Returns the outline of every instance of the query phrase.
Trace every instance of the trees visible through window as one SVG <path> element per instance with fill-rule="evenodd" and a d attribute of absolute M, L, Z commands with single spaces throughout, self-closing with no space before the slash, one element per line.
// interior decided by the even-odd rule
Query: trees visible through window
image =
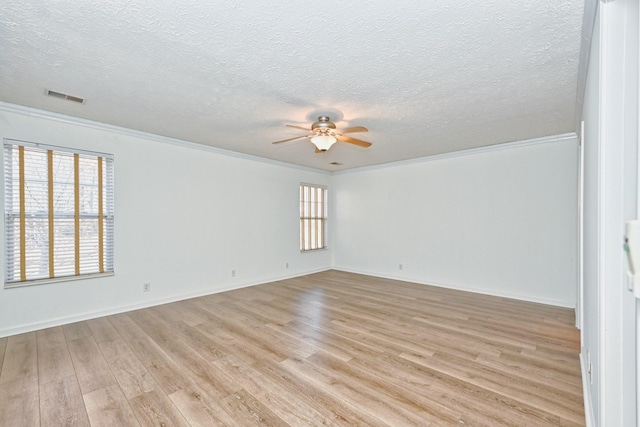
<path fill-rule="evenodd" d="M 327 197 L 327 191 L 326 187 L 308 184 L 300 184 L 300 251 L 306 251 L 326 248 Z"/>
<path fill-rule="evenodd" d="M 34 281 L 113 272 L 113 230 L 114 216 L 113 193 L 113 156 L 99 153 L 73 151 L 59 148 L 13 141 L 4 141 L 5 190 L 5 224 L 6 262 L 5 283 L 7 287 L 30 283 Z"/>

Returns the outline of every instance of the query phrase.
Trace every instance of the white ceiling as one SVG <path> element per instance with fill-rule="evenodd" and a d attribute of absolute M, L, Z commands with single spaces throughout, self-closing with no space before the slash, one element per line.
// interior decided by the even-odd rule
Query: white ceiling
<path fill-rule="evenodd" d="M 330 171 L 390 162 L 500 143 L 574 132 L 576 99 L 584 0 L 474 0 L 300 1 L 272 0 L 263 2 L 140 0 L 5 0 L 0 8 L 0 100 L 248 154 Z M 308 126 L 321 114 L 328 114 L 339 127 L 366 126 L 371 132 L 351 135 L 374 143 L 369 150 L 339 142 L 326 153 L 316 154 L 309 139 L 274 145 L 270 142 L 306 134 L 285 124 Z M 87 99 L 84 105 L 45 96 L 45 88 Z"/>

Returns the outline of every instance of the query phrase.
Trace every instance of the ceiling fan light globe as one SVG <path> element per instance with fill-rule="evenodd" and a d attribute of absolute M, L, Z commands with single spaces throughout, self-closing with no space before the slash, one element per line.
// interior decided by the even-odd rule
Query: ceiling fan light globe
<path fill-rule="evenodd" d="M 334 136 L 330 135 L 318 135 L 311 138 L 311 142 L 321 151 L 326 151 L 338 140 Z"/>

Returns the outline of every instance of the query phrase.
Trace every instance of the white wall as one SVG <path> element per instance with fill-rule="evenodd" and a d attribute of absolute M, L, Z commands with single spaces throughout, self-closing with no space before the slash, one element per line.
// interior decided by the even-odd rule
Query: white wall
<path fill-rule="evenodd" d="M 331 186 L 331 176 L 325 173 L 246 159 L 154 140 L 143 136 L 88 126 L 13 112 L 5 105 L 0 111 L 0 137 L 112 153 L 115 157 L 115 275 L 111 277 L 73 281 L 12 289 L 0 289 L 0 336 L 173 300 L 324 270 L 331 267 L 331 251 L 299 253 L 299 182 L 309 182 Z M 1 244 L 0 269 L 4 272 L 4 244 Z M 152 292 L 142 293 L 142 284 L 151 282 Z M 231 269 L 237 270 L 237 277 L 231 278 Z M 4 225 L 0 232 L 4 237 Z"/>
<path fill-rule="evenodd" d="M 636 408 L 637 398 L 635 388 L 637 354 L 633 344 L 636 338 L 636 302 L 626 286 L 626 257 L 622 245 L 625 221 L 637 218 L 637 182 L 638 162 L 637 158 L 638 100 L 638 0 L 618 0 L 607 2 L 600 2 L 594 29 L 582 117 L 585 123 L 584 264 L 584 322 L 582 350 L 583 376 L 591 361 L 592 379 L 587 374 L 585 391 L 587 416 L 598 426 L 637 426 Z"/>
<path fill-rule="evenodd" d="M 334 268 L 564 306 L 575 307 L 577 271 L 577 138 L 571 138 L 528 144 L 514 144 L 442 159 L 334 174 L 334 200 L 335 214 L 333 246 Z"/>
<path fill-rule="evenodd" d="M 585 409 L 587 419 L 599 419 L 599 406 L 597 400 L 593 401 L 592 396 L 600 396 L 600 369 L 591 369 L 591 378 L 588 374 L 590 364 L 596 368 L 600 366 L 599 348 L 600 348 L 599 336 L 600 318 L 599 302 L 600 298 L 599 275 L 599 255 L 598 250 L 600 213 L 598 206 L 599 158 L 599 135 L 600 131 L 599 110 L 599 95 L 600 29 L 599 25 L 595 25 L 592 38 L 582 119 L 584 123 L 584 178 L 583 215 L 584 221 L 583 244 L 584 251 L 583 260 L 583 299 L 582 306 L 584 322 L 582 326 L 582 334 L 583 338 L 581 351 L 582 371 L 587 386 L 584 390 L 586 401 Z M 600 20 L 598 12 L 596 16 L 596 23 Z"/>

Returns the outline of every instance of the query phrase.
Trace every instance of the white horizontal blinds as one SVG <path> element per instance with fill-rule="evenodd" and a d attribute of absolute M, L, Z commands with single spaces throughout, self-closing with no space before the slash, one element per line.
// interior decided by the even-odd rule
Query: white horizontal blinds
<path fill-rule="evenodd" d="M 98 156 L 97 161 L 98 197 L 98 248 L 99 268 L 99 272 L 104 273 L 104 209 L 103 198 L 104 194 L 103 189 L 103 158 Z"/>
<path fill-rule="evenodd" d="M 300 184 L 300 249 L 304 251 L 324 248 L 326 246 L 325 235 L 327 212 L 327 189 L 323 187 L 304 184 Z"/>
<path fill-rule="evenodd" d="M 305 191 L 306 187 L 300 184 L 300 250 L 306 250 L 306 241 L 305 218 L 305 214 L 304 216 L 305 208 Z"/>
<path fill-rule="evenodd" d="M 79 245 L 80 256 L 78 258 L 80 272 L 90 271 L 100 272 L 100 253 L 99 194 L 98 157 L 86 158 L 81 158 L 77 154 L 79 169 L 78 173 L 79 179 L 80 204 Z"/>
<path fill-rule="evenodd" d="M 113 271 L 113 165 L 111 157 L 63 151 L 50 147 L 10 144 L 5 144 L 5 175 L 6 249 L 7 265 L 5 278 L 8 283 Z"/>
<path fill-rule="evenodd" d="M 53 163 L 53 150 L 47 150 L 48 190 L 48 211 L 49 247 L 49 277 L 55 277 L 54 263 L 55 231 L 54 214 L 53 216 L 54 208 L 54 195 L 53 190 L 54 186 Z"/>
<path fill-rule="evenodd" d="M 74 154 L 74 182 L 74 253 L 74 269 L 75 275 L 80 275 L 80 203 L 81 205 L 80 196 L 80 189 L 79 158 L 78 154 Z"/>
<path fill-rule="evenodd" d="M 18 208 L 18 212 L 13 212 L 20 217 L 19 228 L 19 254 L 14 254 L 19 260 L 19 276 L 21 281 L 49 277 L 49 244 L 48 155 L 46 150 L 33 150 L 23 147 L 13 150 L 18 153 L 17 160 L 14 170 L 19 171 L 18 175 L 19 185 L 18 204 L 13 206 Z"/>
<path fill-rule="evenodd" d="M 16 247 L 20 245 L 19 235 L 20 231 L 19 222 L 19 209 L 15 206 L 20 202 L 15 200 L 19 193 L 19 180 L 13 180 L 5 179 L 5 276 L 5 281 L 9 277 L 14 277 L 18 274 L 20 269 L 19 256 L 19 251 L 16 255 Z M 18 154 L 12 148 L 12 146 L 5 146 L 4 155 L 4 165 L 5 175 L 14 176 L 14 156 Z"/>
<path fill-rule="evenodd" d="M 103 256 L 101 256 L 103 272 L 112 272 L 114 268 L 114 177 L 113 157 L 102 156 L 102 167 L 101 175 L 102 177 L 102 188 L 101 192 L 102 200 L 102 209 L 101 207 L 102 218 L 101 222 L 103 234 L 101 239 Z"/>

